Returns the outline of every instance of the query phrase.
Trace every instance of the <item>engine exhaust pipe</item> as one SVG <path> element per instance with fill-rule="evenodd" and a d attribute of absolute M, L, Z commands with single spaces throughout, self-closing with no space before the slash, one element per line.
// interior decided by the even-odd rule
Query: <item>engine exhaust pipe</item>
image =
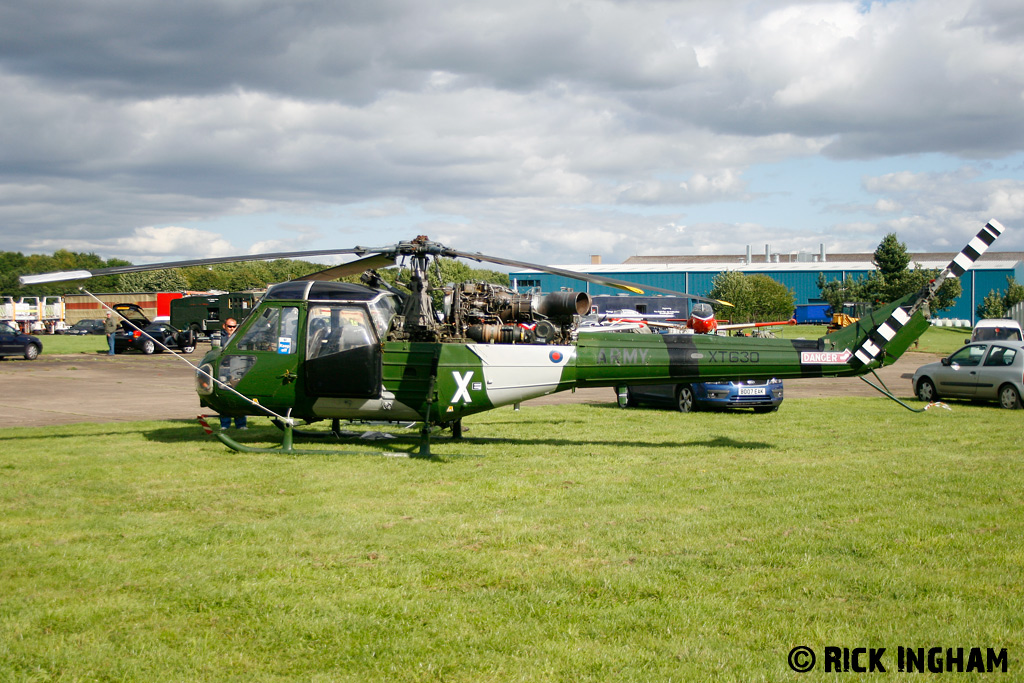
<path fill-rule="evenodd" d="M 585 315 L 589 313 L 591 304 L 589 295 L 584 292 L 556 292 L 533 298 L 533 310 L 548 318 L 564 318 L 576 315 Z"/>

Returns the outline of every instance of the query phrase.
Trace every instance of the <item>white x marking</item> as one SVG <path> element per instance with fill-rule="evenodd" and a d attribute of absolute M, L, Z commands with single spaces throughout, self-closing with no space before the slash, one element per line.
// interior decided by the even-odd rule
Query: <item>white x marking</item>
<path fill-rule="evenodd" d="M 458 371 L 453 371 L 452 373 L 457 385 L 457 390 L 451 401 L 452 404 L 457 403 L 460 399 L 464 399 L 466 403 L 471 403 L 472 399 L 469 392 L 469 384 L 474 374 L 474 371 L 469 371 L 463 377 Z"/>

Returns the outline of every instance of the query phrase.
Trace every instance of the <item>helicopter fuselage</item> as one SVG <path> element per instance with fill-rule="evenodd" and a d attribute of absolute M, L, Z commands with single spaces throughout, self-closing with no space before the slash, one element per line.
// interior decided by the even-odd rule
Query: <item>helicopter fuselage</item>
<path fill-rule="evenodd" d="M 216 349 L 205 357 L 202 366 L 222 383 L 196 377 L 201 402 L 223 414 L 258 414 L 262 411 L 248 399 L 275 413 L 309 421 L 332 419 L 412 421 L 436 424 L 455 422 L 468 415 L 579 387 L 613 387 L 631 384 L 674 383 L 715 380 L 817 377 L 853 375 L 895 360 L 929 325 L 920 311 L 901 324 L 880 359 L 867 365 L 854 359 L 855 345 L 898 307 L 896 303 L 852 327 L 814 341 L 685 334 L 576 333 L 570 343 L 478 343 L 467 340 L 421 341 L 387 340 L 395 307 L 392 295 L 354 285 L 319 283 L 299 299 L 288 283 L 267 295 L 223 349 Z"/>

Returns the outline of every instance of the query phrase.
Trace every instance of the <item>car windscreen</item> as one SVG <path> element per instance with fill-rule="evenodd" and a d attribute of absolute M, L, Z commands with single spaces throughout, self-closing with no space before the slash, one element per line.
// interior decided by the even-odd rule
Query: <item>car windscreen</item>
<path fill-rule="evenodd" d="M 1022 341 L 1021 331 L 1013 327 L 985 327 L 976 329 L 974 335 L 974 341 L 988 341 L 1011 340 Z"/>

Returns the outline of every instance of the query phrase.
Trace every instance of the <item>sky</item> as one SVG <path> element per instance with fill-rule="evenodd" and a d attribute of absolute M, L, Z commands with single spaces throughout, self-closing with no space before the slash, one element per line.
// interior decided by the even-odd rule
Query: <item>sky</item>
<path fill-rule="evenodd" d="M 499 0 L 46 0 L 45 4 L 0 0 L 0 250 L 29 254 L 68 249 L 144 263 L 238 254 L 386 245 L 424 234 L 451 247 L 542 264 L 589 263 L 591 254 L 615 264 L 635 254 L 731 254 L 798 251 L 871 252 L 892 231 L 913 251 L 957 251 L 992 217 L 1008 227 L 995 250 L 1024 250 L 1024 16 L 1017 0 L 839 1 L 759 0 Z"/>

